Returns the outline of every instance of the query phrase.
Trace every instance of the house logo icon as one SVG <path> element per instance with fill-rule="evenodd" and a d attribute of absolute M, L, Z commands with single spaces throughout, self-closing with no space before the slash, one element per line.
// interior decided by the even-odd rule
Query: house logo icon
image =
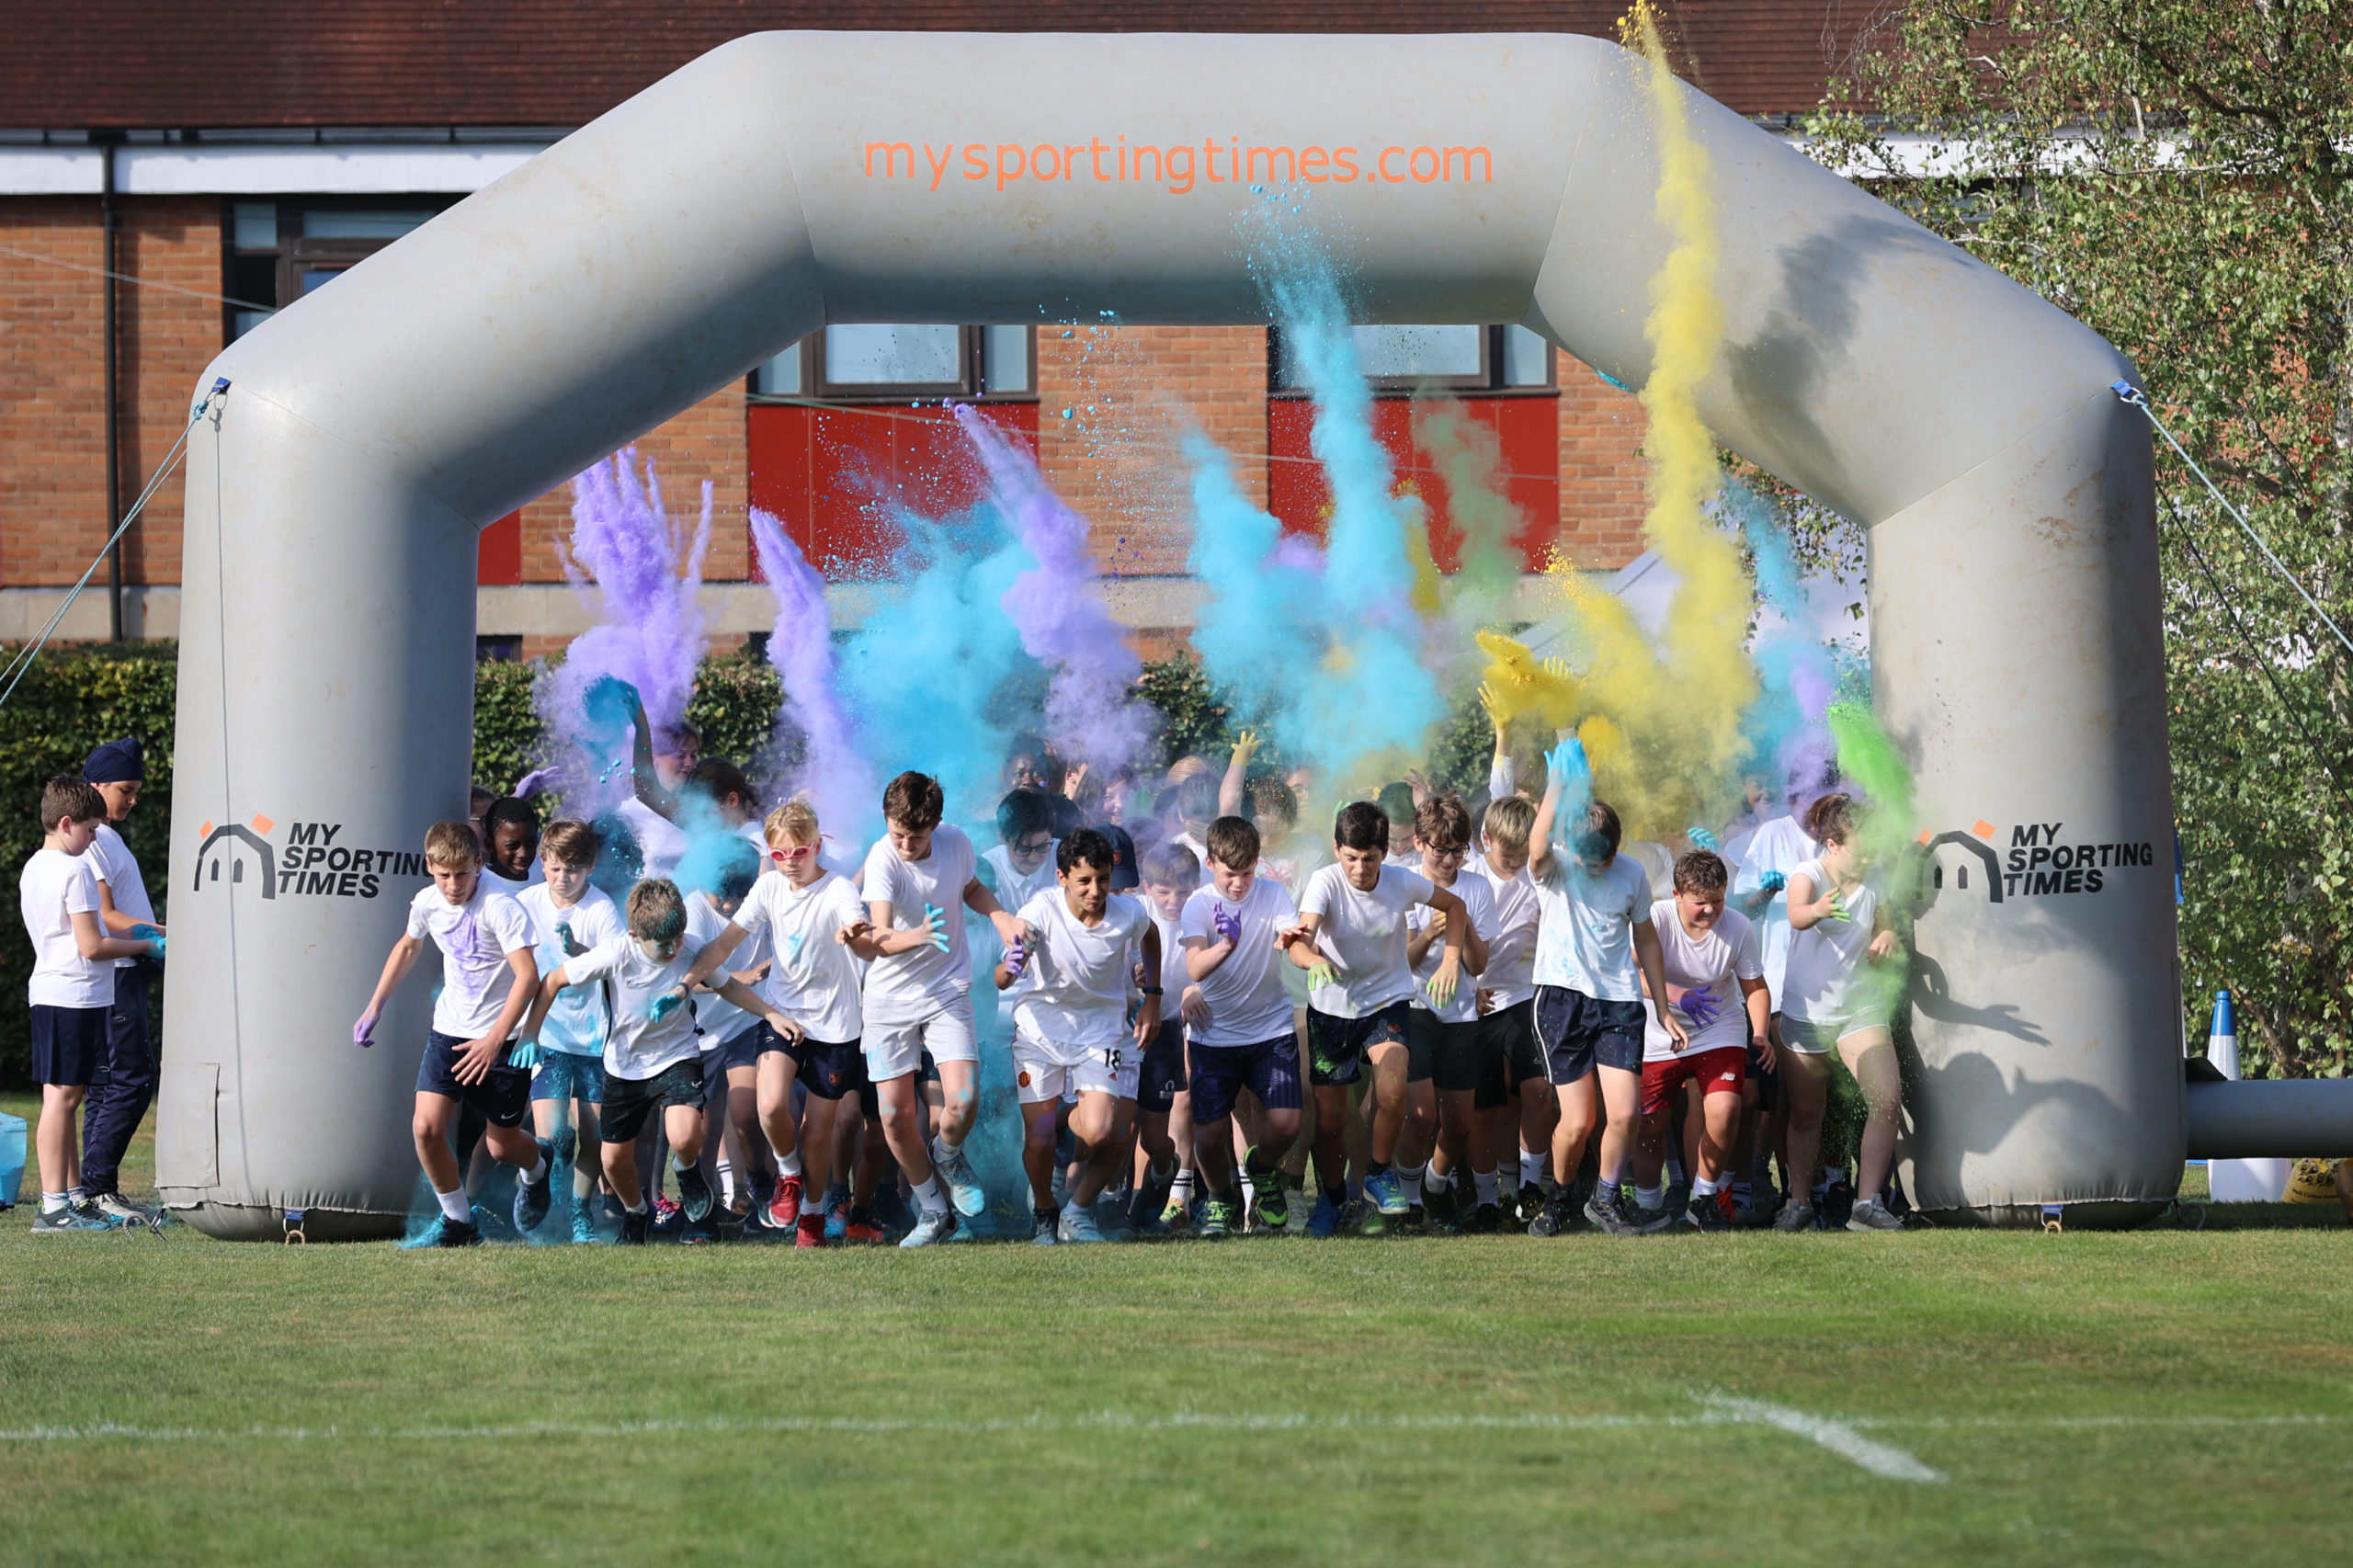
<path fill-rule="evenodd" d="M 278 871 L 277 850 L 266 839 L 277 824 L 268 817 L 257 814 L 247 824 L 201 824 L 194 891 L 202 892 L 208 881 L 217 884 L 225 881 L 232 886 L 247 881 L 249 861 L 257 866 L 262 898 L 273 901 L 278 895 Z"/>
<path fill-rule="evenodd" d="M 1933 835 L 1923 830 L 1917 840 L 1927 858 L 1930 889 L 1926 902 L 1933 903 L 1936 892 L 1945 888 L 1948 867 L 1939 851 L 1949 846 L 1958 846 L 1978 862 L 1978 877 L 1990 903 L 2000 903 L 2006 900 L 2000 857 L 1991 842 L 1997 830 L 1995 824 L 1980 820 L 1968 831 L 1949 831 Z M 1958 891 L 1970 890 L 1972 869 L 1964 858 L 1951 867 Z"/>

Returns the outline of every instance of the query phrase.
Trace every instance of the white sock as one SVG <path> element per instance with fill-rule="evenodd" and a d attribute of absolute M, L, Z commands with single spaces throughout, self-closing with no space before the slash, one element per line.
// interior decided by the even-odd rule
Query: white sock
<path fill-rule="evenodd" d="M 1181 1167 L 1176 1174 L 1171 1183 L 1170 1202 L 1188 1205 L 1193 1195 L 1195 1172 L 1193 1167 Z"/>
<path fill-rule="evenodd" d="M 1720 1190 L 1720 1184 L 1718 1180 L 1702 1176 L 1695 1177 L 1691 1185 L 1691 1193 L 1694 1198 L 1711 1196 Z"/>
<path fill-rule="evenodd" d="M 522 1180 L 528 1185 L 538 1185 L 545 1181 L 551 1172 L 551 1161 L 534 1145 L 533 1166 L 522 1171 Z"/>
<path fill-rule="evenodd" d="M 1409 1204 L 1422 1202 L 1423 1180 L 1420 1171 L 1401 1174 L 1401 1185 Z"/>
<path fill-rule="evenodd" d="M 949 1144 L 942 1137 L 935 1136 L 930 1145 L 929 1153 L 935 1165 L 946 1162 L 953 1158 L 958 1146 Z"/>
<path fill-rule="evenodd" d="M 1062 1210 L 1063 1216 L 1074 1218 L 1081 1216 L 1086 1211 L 1087 1206 L 1080 1202 L 1074 1193 L 1063 1204 Z"/>
<path fill-rule="evenodd" d="M 948 1205 L 936 1176 L 926 1178 L 923 1183 L 914 1185 L 913 1191 L 921 1207 L 928 1213 L 938 1213 L 946 1211 Z"/>
<path fill-rule="evenodd" d="M 1493 1206 L 1496 1203 L 1499 1178 L 1497 1171 L 1473 1172 L 1473 1183 L 1477 1204 L 1483 1206 Z"/>
<path fill-rule="evenodd" d="M 796 1146 L 791 1152 L 777 1153 L 776 1159 L 779 1178 L 801 1176 L 802 1170 L 801 1160 Z"/>
<path fill-rule="evenodd" d="M 635 1204 L 625 1204 L 625 1211 L 632 1215 L 646 1213 L 648 1205 L 644 1202 L 641 1201 Z"/>
<path fill-rule="evenodd" d="M 461 1187 L 447 1192 L 437 1191 L 437 1198 L 443 1214 L 451 1221 L 460 1222 L 472 1222 L 471 1208 L 464 1191 Z"/>
<path fill-rule="evenodd" d="M 65 1195 L 68 1206 L 77 1207 L 85 1202 L 88 1197 L 86 1187 L 78 1184 L 70 1187 Z"/>
<path fill-rule="evenodd" d="M 1660 1207 L 1664 1192 L 1659 1187 L 1636 1187 L 1636 1197 L 1639 1206 L 1646 1210 L 1654 1210 Z"/>
<path fill-rule="evenodd" d="M 1540 1187 L 1549 1154 L 1540 1153 L 1531 1153 L 1523 1149 L 1519 1153 L 1519 1168 L 1520 1185 L 1525 1187 Z"/>
<path fill-rule="evenodd" d="M 1429 1166 L 1416 1178 L 1425 1189 L 1433 1194 L 1441 1194 L 1449 1189 L 1451 1183 L 1451 1173 L 1440 1173 L 1433 1166 Z"/>
<path fill-rule="evenodd" d="M 66 1210 L 70 1205 L 69 1194 L 63 1192 L 44 1192 L 41 1196 L 41 1213 L 46 1214 Z"/>
<path fill-rule="evenodd" d="M 1245 1209 L 1255 1200 L 1256 1191 L 1255 1181 L 1245 1174 L 1241 1179 L 1242 1200 Z"/>

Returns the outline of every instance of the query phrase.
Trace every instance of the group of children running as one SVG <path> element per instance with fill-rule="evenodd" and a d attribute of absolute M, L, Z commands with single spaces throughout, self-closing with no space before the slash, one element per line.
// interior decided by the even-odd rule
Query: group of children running
<path fill-rule="evenodd" d="M 884 835 L 855 860 L 798 796 L 755 820 L 756 795 L 739 771 L 675 732 L 640 744 L 641 800 L 591 825 L 501 799 L 426 835 L 430 874 L 352 1032 L 361 1048 L 428 942 L 442 975 L 415 1083 L 413 1136 L 438 1210 L 411 1244 L 474 1245 L 489 1226 L 541 1241 L 765 1239 L 921 1246 L 973 1236 L 990 1203 L 968 1150 L 983 1105 L 983 1053 L 1008 1051 L 1036 1244 L 1286 1230 L 1606 1232 L 1901 1227 L 1888 1187 L 1899 1091 L 1890 1027 L 1902 950 L 1878 898 L 1851 799 L 1835 792 L 1683 851 L 1623 844 L 1616 812 L 1582 794 L 1573 742 L 1551 757 L 1540 800 L 1513 790 L 1503 753 L 1483 805 L 1415 783 L 1339 806 L 1327 846 L 1296 831 L 1300 779 L 1250 777 L 1247 736 L 1219 785 L 1212 764 L 1188 757 L 1153 792 L 1124 778 L 1086 797 L 1039 745 L 1014 759 L 990 848 L 944 820 L 940 784 L 907 771 L 883 790 Z M 73 1007 L 117 961 L 152 962 L 164 939 L 118 871 L 81 864 L 108 804 L 81 780 L 58 780 L 42 805 L 50 841 L 25 873 L 25 912 L 42 961 L 34 977 L 36 1070 L 104 1055 L 105 1025 Z M 1822 1202 L 1817 1157 L 1834 1051 L 1850 1070 L 1868 1108 L 1850 1197 Z M 97 1229 L 126 1217 L 97 1209 L 43 1116 L 43 1230 Z M 515 1197 L 489 1221 L 474 1198 L 497 1165 L 513 1167 Z M 975 1016 L 973 986 L 991 984 L 1012 1026 L 1008 1047 Z"/>

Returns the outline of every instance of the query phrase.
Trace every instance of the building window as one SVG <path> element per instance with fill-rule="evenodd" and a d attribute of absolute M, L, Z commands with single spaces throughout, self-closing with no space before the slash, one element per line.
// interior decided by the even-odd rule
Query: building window
<path fill-rule="evenodd" d="M 478 634 L 475 639 L 477 662 L 519 662 L 522 657 L 522 638 L 518 635 Z"/>
<path fill-rule="evenodd" d="M 1520 325 L 1392 324 L 1354 326 L 1353 331 L 1360 369 L 1376 392 L 1404 393 L 1427 389 L 1445 389 L 1461 392 L 1549 392 L 1554 384 L 1550 344 L 1540 335 Z M 1271 391 L 1278 395 L 1303 393 L 1307 380 L 1279 328 L 1270 329 L 1269 358 Z"/>
<path fill-rule="evenodd" d="M 751 394 L 754 399 L 814 399 L 826 402 L 898 402 L 953 398 L 1030 398 L 1036 393 L 1034 328 L 1018 325 L 956 325 L 927 324 L 859 324 L 827 326 L 760 366 L 754 373 Z"/>
<path fill-rule="evenodd" d="M 326 199 L 231 202 L 227 212 L 226 283 L 226 333 L 232 342 L 287 304 L 324 285 L 342 271 L 433 219 L 455 198 L 422 198 L 358 203 Z"/>

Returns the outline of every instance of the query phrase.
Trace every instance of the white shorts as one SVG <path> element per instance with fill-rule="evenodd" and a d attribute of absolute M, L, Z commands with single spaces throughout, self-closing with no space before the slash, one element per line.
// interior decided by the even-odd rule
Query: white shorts
<path fill-rule="evenodd" d="M 1025 1106 L 1097 1092 L 1129 1100 L 1137 1098 L 1142 1052 L 1131 1039 L 1124 1037 L 1113 1046 L 1099 1048 L 1063 1046 L 1032 1040 L 1017 1032 L 1011 1046 L 1018 1098 Z"/>
<path fill-rule="evenodd" d="M 881 1025 L 869 1019 L 863 1043 L 870 1079 L 878 1085 L 919 1072 L 926 1053 L 936 1062 L 978 1061 L 978 1043 L 972 1001 L 966 994 L 915 1021 Z"/>
<path fill-rule="evenodd" d="M 1843 1014 L 1832 1020 L 1818 1022 L 1790 1018 L 1785 1014 L 1781 1019 L 1783 1047 L 1795 1053 L 1811 1056 L 1830 1054 L 1839 1040 L 1868 1030 L 1889 1028 L 1888 1023 L 1882 1018 L 1857 1014 Z"/>

